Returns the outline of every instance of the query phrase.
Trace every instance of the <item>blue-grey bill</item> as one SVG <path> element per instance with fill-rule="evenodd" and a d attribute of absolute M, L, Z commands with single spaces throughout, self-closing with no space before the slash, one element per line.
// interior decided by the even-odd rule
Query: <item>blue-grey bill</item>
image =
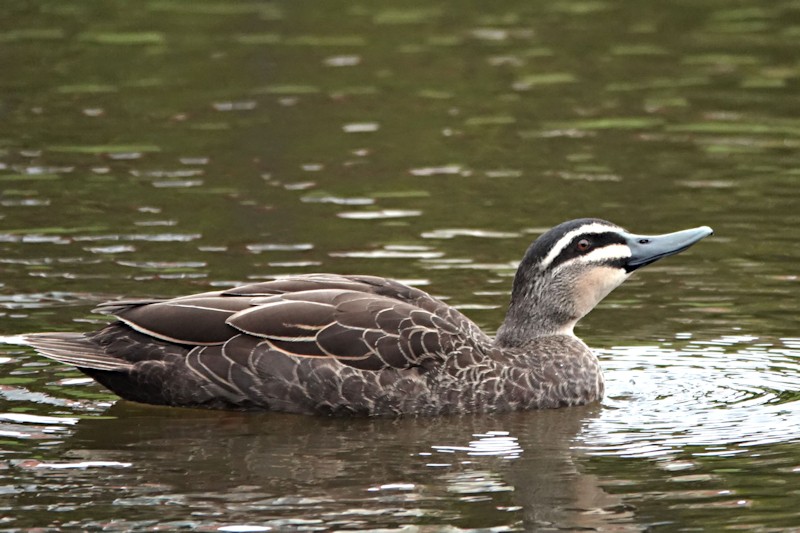
<path fill-rule="evenodd" d="M 631 250 L 632 254 L 627 263 L 626 270 L 630 272 L 654 262 L 662 258 L 682 252 L 697 242 L 714 233 L 708 225 L 695 228 L 661 235 L 648 236 L 627 234 L 627 243 Z"/>

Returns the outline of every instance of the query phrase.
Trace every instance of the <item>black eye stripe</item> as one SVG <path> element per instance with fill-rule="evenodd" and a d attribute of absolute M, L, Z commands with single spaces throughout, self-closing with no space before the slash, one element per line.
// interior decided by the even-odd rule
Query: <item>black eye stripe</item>
<path fill-rule="evenodd" d="M 591 249 L 596 249 L 615 244 L 625 244 L 625 240 L 622 236 L 615 232 L 606 232 L 602 233 L 588 233 L 575 236 L 570 242 L 550 264 L 551 269 L 563 263 L 580 255 L 583 253 L 577 245 L 579 241 L 586 239 L 589 241 Z"/>

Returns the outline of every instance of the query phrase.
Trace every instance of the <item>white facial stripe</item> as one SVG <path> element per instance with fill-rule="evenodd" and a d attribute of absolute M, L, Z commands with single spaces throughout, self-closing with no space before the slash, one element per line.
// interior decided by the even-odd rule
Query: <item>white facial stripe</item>
<path fill-rule="evenodd" d="M 603 262 L 608 260 L 623 259 L 631 258 L 632 253 L 630 247 L 624 244 L 617 243 L 615 244 L 607 245 L 593 250 L 589 253 L 578 257 L 585 262 Z"/>
<path fill-rule="evenodd" d="M 541 268 L 547 268 L 571 242 L 576 236 L 585 233 L 602 233 L 610 231 L 619 231 L 618 227 L 608 225 L 596 222 L 593 222 L 579 227 L 565 234 L 562 238 L 558 240 L 541 263 Z"/>
<path fill-rule="evenodd" d="M 621 244 L 613 244 L 596 249 L 585 255 L 577 256 L 557 266 L 556 271 L 566 266 L 576 262 L 589 263 L 603 263 L 611 260 L 624 259 L 631 257 L 631 250 L 627 245 Z"/>

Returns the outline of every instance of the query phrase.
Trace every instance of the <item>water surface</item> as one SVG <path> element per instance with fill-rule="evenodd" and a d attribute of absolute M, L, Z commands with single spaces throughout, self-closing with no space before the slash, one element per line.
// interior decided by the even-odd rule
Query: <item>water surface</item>
<path fill-rule="evenodd" d="M 600 355 L 608 383 L 603 404 L 568 410 L 435 419 L 347 420 L 167 409 L 123 403 L 70 368 L 48 362 L 22 347 L 0 349 L 0 528 L 11 529 L 306 531 L 362 529 L 415 530 L 619 530 L 740 529 L 770 531 L 800 527 L 800 344 L 797 327 L 800 118 L 797 114 L 800 2 L 676 1 L 664 5 L 623 0 L 482 3 L 437 1 L 417 3 L 180 1 L 40 2 L 10 2 L 0 25 L 0 119 L 0 336 L 32 331 L 92 329 L 105 319 L 90 312 L 94 304 L 112 298 L 179 295 L 287 274 L 321 271 L 386 275 L 423 288 L 457 306 L 490 332 L 501 322 L 516 264 L 535 235 L 569 217 L 600 216 L 645 234 L 709 224 L 717 233 L 689 251 L 639 272 L 579 325 L 578 332 Z"/>

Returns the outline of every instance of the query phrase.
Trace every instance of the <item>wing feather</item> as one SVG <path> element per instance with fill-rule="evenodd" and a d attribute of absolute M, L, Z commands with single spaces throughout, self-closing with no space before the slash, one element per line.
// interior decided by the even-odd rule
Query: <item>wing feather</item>
<path fill-rule="evenodd" d="M 421 359 L 442 357 L 468 340 L 459 335 L 459 324 L 449 324 L 446 318 L 440 317 L 411 303 L 372 293 L 326 288 L 256 298 L 250 302 L 255 305 L 230 316 L 226 322 L 243 333 L 268 340 L 272 348 L 285 354 L 294 354 L 301 357 L 333 357 L 348 365 L 363 369 L 376 370 L 387 367 L 406 368 L 419 365 Z M 440 332 L 447 337 L 448 343 L 424 341 L 425 335 L 435 340 Z"/>
<path fill-rule="evenodd" d="M 182 298 L 145 304 L 132 304 L 114 310 L 114 314 L 121 320 L 137 331 L 165 341 L 188 345 L 211 345 L 223 343 L 239 332 L 226 323 L 227 318 L 237 312 L 249 307 L 250 303 L 248 299 L 213 296 L 204 296 L 196 298 Z"/>
<path fill-rule="evenodd" d="M 241 401 L 254 388 L 274 389 L 276 376 L 285 376 L 286 383 L 302 381 L 296 369 L 327 369 L 349 367 L 365 371 L 419 367 L 426 368 L 441 363 L 446 356 L 467 348 L 481 350 L 491 343 L 476 325 L 459 312 L 420 290 L 378 277 L 317 274 L 292 277 L 166 300 L 126 300 L 101 304 L 97 311 L 115 315 L 120 321 L 90 335 L 54 334 L 28 336 L 30 344 L 45 355 L 80 368 L 126 372 L 143 364 L 157 363 L 188 365 L 194 377 L 232 402 Z"/>
<path fill-rule="evenodd" d="M 228 323 L 237 329 L 252 335 L 279 339 L 298 338 L 314 338 L 318 331 L 332 322 L 332 316 L 337 309 L 330 303 L 313 301 L 315 300 L 301 301 L 284 299 L 279 296 L 275 296 L 270 298 L 254 300 L 255 305 L 236 314 L 228 319 Z"/>

